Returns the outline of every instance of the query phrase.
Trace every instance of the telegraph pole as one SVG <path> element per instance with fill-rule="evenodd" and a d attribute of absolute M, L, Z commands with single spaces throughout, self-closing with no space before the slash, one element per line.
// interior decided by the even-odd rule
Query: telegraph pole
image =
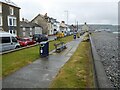
<path fill-rule="evenodd" d="M 68 17 L 69 11 L 68 10 L 64 11 L 67 13 L 67 26 L 68 24 L 68 19 L 69 15 Z"/>
<path fill-rule="evenodd" d="M 77 32 L 78 30 L 78 20 L 77 22 Z"/>

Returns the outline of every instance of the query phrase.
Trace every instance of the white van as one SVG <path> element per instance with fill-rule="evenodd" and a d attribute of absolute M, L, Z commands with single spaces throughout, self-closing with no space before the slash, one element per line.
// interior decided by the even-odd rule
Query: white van
<path fill-rule="evenodd" d="M 2 52 L 10 50 L 15 49 L 20 47 L 20 45 L 15 36 L 16 35 L 11 34 L 6 32 L 0 31 L 0 52 Z"/>

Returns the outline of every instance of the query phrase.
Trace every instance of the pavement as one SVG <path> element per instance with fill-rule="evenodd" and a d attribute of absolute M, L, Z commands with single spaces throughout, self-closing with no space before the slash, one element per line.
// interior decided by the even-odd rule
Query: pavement
<path fill-rule="evenodd" d="M 2 88 L 48 88 L 53 79 L 54 79 L 59 72 L 60 68 L 67 62 L 76 50 L 79 44 L 82 40 L 84 36 L 80 37 L 82 38 L 77 38 L 77 39 L 70 42 L 65 45 L 67 45 L 67 49 L 66 49 L 60 53 L 56 53 L 53 51 L 51 52 L 49 56 L 44 58 L 40 58 L 32 63 L 32 64 L 29 65 L 24 67 L 19 70 L 8 76 L 2 80 Z"/>

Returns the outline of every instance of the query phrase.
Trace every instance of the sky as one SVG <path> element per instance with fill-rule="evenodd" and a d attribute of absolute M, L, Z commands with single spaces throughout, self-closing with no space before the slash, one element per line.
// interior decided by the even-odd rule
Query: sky
<path fill-rule="evenodd" d="M 21 8 L 20 11 L 20 17 L 21 19 L 24 18 L 29 20 L 30 21 L 36 16 L 39 14 L 45 15 L 43 14 L 47 13 L 49 17 L 52 17 L 58 20 L 59 22 L 64 21 L 67 23 L 67 19 L 68 20 L 68 24 L 76 24 L 77 21 L 80 24 L 84 24 L 82 23 L 87 22 L 89 24 L 111 24 L 115 25 L 118 24 L 118 4 L 119 0 L 11 0 Z M 68 15 L 68 19 L 67 17 Z"/>

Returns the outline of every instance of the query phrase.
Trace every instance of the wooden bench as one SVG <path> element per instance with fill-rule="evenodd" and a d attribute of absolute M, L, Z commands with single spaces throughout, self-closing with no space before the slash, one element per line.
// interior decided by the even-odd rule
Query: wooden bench
<path fill-rule="evenodd" d="M 65 44 L 63 43 L 65 42 L 61 42 L 59 43 L 55 43 L 54 45 L 57 53 L 59 53 L 65 49 L 67 48 Z"/>

